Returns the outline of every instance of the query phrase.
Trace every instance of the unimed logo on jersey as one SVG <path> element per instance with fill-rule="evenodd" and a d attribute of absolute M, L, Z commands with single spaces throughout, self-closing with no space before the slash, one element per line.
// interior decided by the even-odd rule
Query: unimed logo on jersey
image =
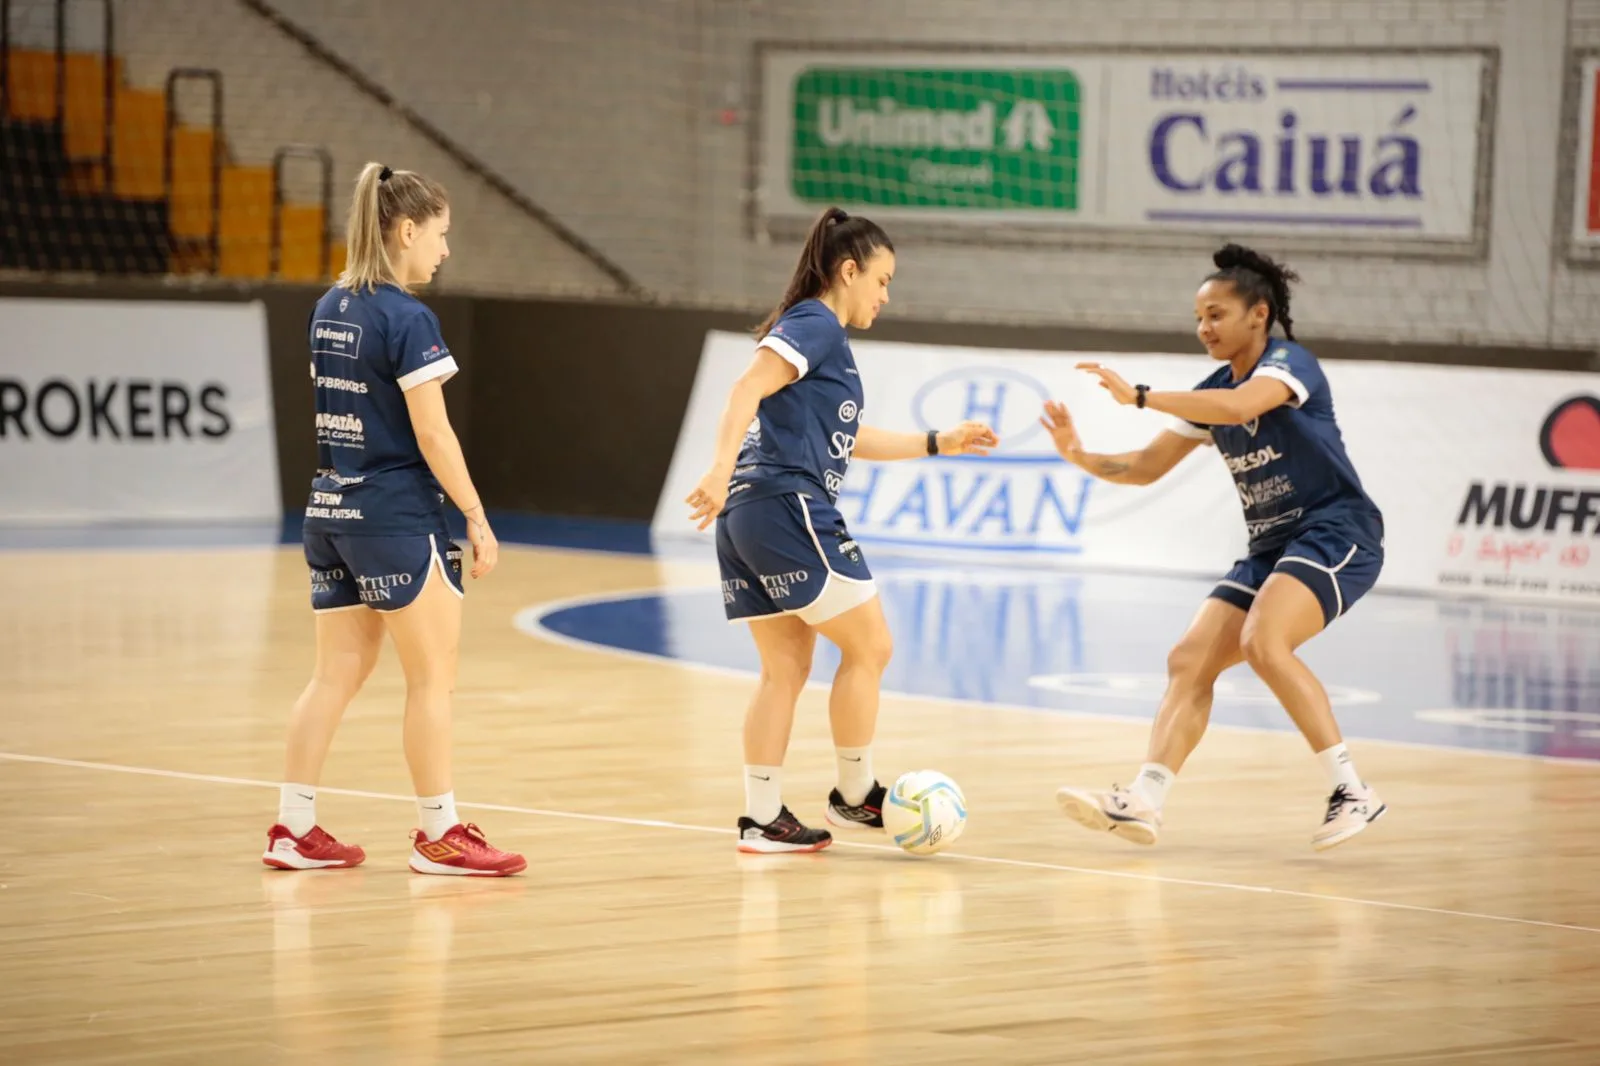
<path fill-rule="evenodd" d="M 234 425 L 227 409 L 228 390 L 221 383 L 108 377 L 75 380 L 59 377 L 32 382 L 13 377 L 0 377 L 0 440 L 26 440 L 153 441 L 222 440 L 229 435 Z"/>

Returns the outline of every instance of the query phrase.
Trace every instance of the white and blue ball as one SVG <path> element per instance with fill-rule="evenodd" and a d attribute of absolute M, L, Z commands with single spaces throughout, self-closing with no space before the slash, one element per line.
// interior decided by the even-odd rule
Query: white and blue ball
<path fill-rule="evenodd" d="M 967 820 L 967 808 L 963 793 L 952 779 L 938 771 L 922 770 L 907 773 L 899 777 L 888 791 L 882 811 L 886 831 L 900 848 L 912 854 L 932 855 L 959 839 Z"/>

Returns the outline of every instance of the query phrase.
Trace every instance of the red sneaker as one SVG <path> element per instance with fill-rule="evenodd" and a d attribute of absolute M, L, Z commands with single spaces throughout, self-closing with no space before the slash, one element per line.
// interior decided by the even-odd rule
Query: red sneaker
<path fill-rule="evenodd" d="M 431 874 L 496 877 L 513 875 L 526 869 L 526 859 L 521 855 L 500 850 L 489 844 L 480 829 L 474 824 L 456 824 L 438 840 L 430 842 L 420 830 L 414 830 L 412 836 L 414 847 L 408 864 L 413 872 Z"/>
<path fill-rule="evenodd" d="M 296 870 L 355 867 L 364 861 L 365 853 L 359 846 L 342 844 L 319 827 L 314 826 L 302 837 L 296 838 L 287 827 L 276 823 L 268 832 L 268 846 L 261 859 L 265 865 L 279 869 Z"/>

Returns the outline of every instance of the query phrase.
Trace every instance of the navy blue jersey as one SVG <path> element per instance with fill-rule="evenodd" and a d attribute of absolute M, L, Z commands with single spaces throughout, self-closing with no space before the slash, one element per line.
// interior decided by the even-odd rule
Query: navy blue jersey
<path fill-rule="evenodd" d="M 393 285 L 383 285 L 373 292 L 331 288 L 317 303 L 310 325 L 311 376 L 314 381 L 318 466 L 305 514 L 305 529 L 310 532 L 387 536 L 435 533 L 444 530 L 443 493 L 421 454 L 403 393 L 427 381 L 448 379 L 459 369 L 441 335 L 436 317 L 423 303 Z"/>
<path fill-rule="evenodd" d="M 816 299 L 807 299 L 786 310 L 759 346 L 770 348 L 794 366 L 799 376 L 795 381 L 762 400 L 746 436 L 729 484 L 728 505 L 794 492 L 823 493 L 829 502 L 836 501 L 852 456 L 863 405 L 862 387 L 846 332 L 836 314 Z"/>
<path fill-rule="evenodd" d="M 1233 381 L 1231 367 L 1225 364 L 1202 381 L 1196 389 L 1232 389 L 1254 376 L 1271 377 L 1284 382 L 1294 393 L 1288 402 L 1243 425 L 1208 425 L 1180 420 L 1174 428 L 1187 436 L 1209 438 L 1223 456 L 1234 479 L 1244 511 L 1251 554 L 1280 548 L 1301 529 L 1326 518 L 1340 516 L 1382 518 L 1377 507 L 1368 497 L 1345 450 L 1336 420 L 1330 387 L 1315 357 L 1298 343 L 1274 339 L 1245 379 Z"/>

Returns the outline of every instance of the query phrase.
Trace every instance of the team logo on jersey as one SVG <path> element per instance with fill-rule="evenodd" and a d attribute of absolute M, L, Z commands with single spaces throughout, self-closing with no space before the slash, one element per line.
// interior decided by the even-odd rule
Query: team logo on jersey
<path fill-rule="evenodd" d="M 846 400 L 841 405 L 838 411 L 838 417 L 840 421 L 847 423 L 855 421 L 859 414 L 859 409 L 856 403 L 850 400 Z"/>
<path fill-rule="evenodd" d="M 1539 444 L 1544 457 L 1552 468 L 1600 471 L 1600 398 L 1593 396 L 1577 396 L 1560 403 L 1548 414 L 1539 431 Z"/>
<path fill-rule="evenodd" d="M 839 542 L 838 546 L 841 555 L 848 559 L 851 563 L 860 565 L 861 559 L 861 554 L 858 544 L 847 531 L 841 530 L 835 534 Z"/>
<path fill-rule="evenodd" d="M 1259 427 L 1259 417 L 1242 424 L 1242 428 L 1244 428 L 1250 436 L 1254 437 Z"/>
<path fill-rule="evenodd" d="M 349 297 L 342 297 L 339 303 L 339 311 L 342 313 L 347 310 L 349 303 Z"/>

